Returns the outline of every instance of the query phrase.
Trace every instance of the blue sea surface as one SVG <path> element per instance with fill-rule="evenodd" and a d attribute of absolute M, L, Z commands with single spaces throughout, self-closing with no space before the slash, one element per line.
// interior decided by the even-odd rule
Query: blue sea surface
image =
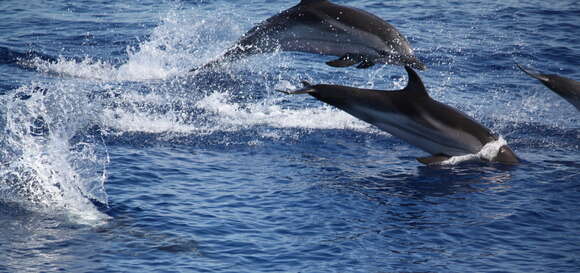
<path fill-rule="evenodd" d="M 0 238 L 0 272 L 470 272 L 580 272 L 580 114 L 572 105 L 516 68 L 516 62 L 540 71 L 580 80 L 580 3 L 576 1 L 382 1 L 376 0 L 332 1 L 370 11 L 394 25 L 405 35 L 429 69 L 419 72 L 431 96 L 468 114 L 504 138 L 524 162 L 514 166 L 475 162 L 436 167 L 420 165 L 415 159 L 427 153 L 309 96 L 288 96 L 274 91 L 281 88 L 299 88 L 301 80 L 387 90 L 402 89 L 408 78 L 401 66 L 378 65 L 369 69 L 335 68 L 323 64 L 336 57 L 294 52 L 280 52 L 258 55 L 230 64 L 223 69 L 192 74 L 187 71 L 217 58 L 253 25 L 299 2 L 274 0 L 110 1 L 24 1 L 4 0 L 0 2 Z"/>

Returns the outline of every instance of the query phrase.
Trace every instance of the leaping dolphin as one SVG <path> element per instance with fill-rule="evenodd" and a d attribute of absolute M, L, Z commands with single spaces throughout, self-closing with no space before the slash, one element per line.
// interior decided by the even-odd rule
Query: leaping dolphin
<path fill-rule="evenodd" d="M 527 69 L 516 63 L 517 67 L 530 76 L 538 80 L 550 89 L 565 99 L 573 105 L 580 111 L 580 82 L 564 77 L 558 75 L 550 74 L 546 74 L 534 73 Z"/>
<path fill-rule="evenodd" d="M 418 161 L 424 164 L 439 164 L 452 157 L 479 153 L 485 145 L 498 140 L 497 136 L 492 134 L 488 129 L 463 113 L 449 106 L 434 100 L 428 94 L 421 80 L 414 70 L 405 65 L 409 77 L 408 84 L 403 90 L 387 91 L 354 88 L 345 86 L 320 84 L 314 85 L 303 82 L 304 88 L 293 91 L 287 91 L 277 90 L 290 94 L 309 94 L 317 99 L 334 106 L 399 138 L 431 154 L 431 157 L 418 158 Z M 484 160 L 509 164 L 517 164 L 519 160 L 512 150 L 505 144 L 499 148 L 498 153 L 490 158 L 481 158 Z"/>
<path fill-rule="evenodd" d="M 219 58 L 208 63 L 199 68 L 208 68 L 217 67 L 225 62 L 231 62 L 251 55 L 272 52 L 279 49 L 285 51 L 295 51 L 338 56 L 338 59 L 326 63 L 335 67 L 344 67 L 358 64 L 357 68 L 368 68 L 377 63 L 401 65 L 407 65 L 423 70 L 427 67 L 414 55 L 412 48 L 407 40 L 395 27 L 378 17 L 365 11 L 355 8 L 338 5 L 326 0 L 302 0 L 299 4 L 265 20 L 244 34 L 237 43 Z M 195 68 L 190 71 L 199 70 Z"/>

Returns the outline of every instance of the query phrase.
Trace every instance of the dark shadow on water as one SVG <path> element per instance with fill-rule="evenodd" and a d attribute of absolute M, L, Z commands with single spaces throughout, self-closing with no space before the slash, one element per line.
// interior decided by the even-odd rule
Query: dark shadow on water
<path fill-rule="evenodd" d="M 485 191 L 488 185 L 507 184 L 512 178 L 512 171 L 519 167 L 507 165 L 475 162 L 453 166 L 418 166 L 414 172 L 411 168 L 390 168 L 372 176 L 354 179 L 350 181 L 348 178 L 341 179 L 341 187 L 346 187 L 352 190 L 364 192 L 368 195 L 377 197 L 385 194 L 399 198 L 409 198 L 423 200 L 430 197 L 443 197 L 457 194 L 461 194 Z"/>
<path fill-rule="evenodd" d="M 178 232 L 182 235 L 176 233 L 175 230 L 184 227 L 180 224 L 171 223 L 171 220 L 166 219 L 161 222 L 160 219 L 153 219 L 147 216 L 148 212 L 138 207 L 130 207 L 122 204 L 112 203 L 104 212 L 113 218 L 105 225 L 95 228 L 95 232 L 99 233 L 105 240 L 113 242 L 117 245 L 116 250 L 120 255 L 143 256 L 156 255 L 153 253 L 192 253 L 196 255 L 200 255 L 199 245 L 197 241 L 189 237 L 185 237 L 186 232 Z"/>

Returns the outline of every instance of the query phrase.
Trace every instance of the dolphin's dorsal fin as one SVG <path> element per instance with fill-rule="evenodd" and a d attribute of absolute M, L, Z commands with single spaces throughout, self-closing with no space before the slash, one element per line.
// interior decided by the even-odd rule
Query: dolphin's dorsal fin
<path fill-rule="evenodd" d="M 426 89 L 421 79 L 415 71 L 409 66 L 405 66 L 405 68 L 408 74 L 408 82 L 407 86 L 403 89 L 406 92 L 413 93 L 414 95 L 421 96 L 428 96 L 427 90 Z"/>

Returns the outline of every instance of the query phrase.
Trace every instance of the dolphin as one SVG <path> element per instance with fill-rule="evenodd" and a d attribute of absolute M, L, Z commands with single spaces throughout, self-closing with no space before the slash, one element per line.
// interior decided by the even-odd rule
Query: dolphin
<path fill-rule="evenodd" d="M 580 111 L 580 82 L 564 77 L 558 75 L 550 74 L 544 74 L 534 73 L 520 65 L 516 63 L 517 67 L 530 76 L 538 80 L 550 89 L 565 99 L 573 105 Z"/>
<path fill-rule="evenodd" d="M 334 106 L 399 138 L 433 155 L 416 159 L 423 164 L 440 164 L 454 156 L 459 156 L 479 153 L 486 144 L 496 141 L 500 139 L 479 123 L 463 113 L 430 97 L 421 79 L 412 68 L 405 66 L 409 77 L 407 86 L 403 90 L 388 91 L 365 89 L 336 85 L 328 85 L 324 84 L 312 85 L 303 81 L 304 88 L 292 91 L 276 90 L 289 94 L 308 94 L 319 100 Z M 519 159 L 509 147 L 504 144 L 499 149 L 497 154 L 489 158 L 480 158 L 486 161 L 513 164 L 519 163 Z"/>
<path fill-rule="evenodd" d="M 210 68 L 217 67 L 226 62 L 234 61 L 251 55 L 272 52 L 276 50 L 305 52 L 318 54 L 339 56 L 339 58 L 326 63 L 334 67 L 345 67 L 358 64 L 357 68 L 368 68 L 377 63 L 401 65 L 408 65 L 421 70 L 427 69 L 425 65 L 414 55 L 413 50 L 407 40 L 395 27 L 378 17 L 360 9 L 334 4 L 327 0 L 302 0 L 299 4 L 263 21 L 243 35 L 240 40 L 220 57 L 199 68 Z M 200 69 L 196 67 L 189 72 Z"/>

